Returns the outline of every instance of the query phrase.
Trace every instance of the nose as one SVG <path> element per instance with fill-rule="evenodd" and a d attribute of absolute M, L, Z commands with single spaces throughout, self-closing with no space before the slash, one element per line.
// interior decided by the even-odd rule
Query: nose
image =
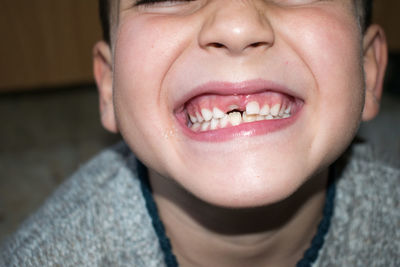
<path fill-rule="evenodd" d="M 264 12 L 251 1 L 235 0 L 228 0 L 226 1 L 221 1 L 221 6 L 216 5 L 206 18 L 199 34 L 199 45 L 204 49 L 211 51 L 224 51 L 234 55 L 239 55 L 255 49 L 265 49 L 273 45 L 274 41 L 274 35 L 273 30 Z"/>

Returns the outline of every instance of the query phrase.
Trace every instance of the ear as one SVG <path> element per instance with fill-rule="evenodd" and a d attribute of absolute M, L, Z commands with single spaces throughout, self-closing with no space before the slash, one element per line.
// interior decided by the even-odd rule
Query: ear
<path fill-rule="evenodd" d="M 99 41 L 94 47 L 93 52 L 93 67 L 94 75 L 98 90 L 99 94 L 99 105 L 101 118 L 101 122 L 104 128 L 111 132 L 116 133 L 118 132 L 118 130 L 114 112 L 113 97 L 113 79 L 112 62 L 111 49 L 109 45 L 103 41 Z"/>
<path fill-rule="evenodd" d="M 382 28 L 377 25 L 371 25 L 364 34 L 363 42 L 364 60 L 363 64 L 365 76 L 365 103 L 362 118 L 363 121 L 367 121 L 373 119 L 378 114 L 383 87 L 385 72 L 388 58 L 387 44 L 385 34 Z"/>

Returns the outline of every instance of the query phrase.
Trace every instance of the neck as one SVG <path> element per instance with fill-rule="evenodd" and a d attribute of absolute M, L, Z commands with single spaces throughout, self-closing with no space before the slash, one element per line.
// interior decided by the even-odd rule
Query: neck
<path fill-rule="evenodd" d="M 151 171 L 149 176 L 153 191 L 153 196 L 158 207 L 160 216 L 165 226 L 167 234 L 171 241 L 173 250 L 181 266 L 294 266 L 302 257 L 316 231 L 319 222 L 322 216 L 322 211 L 325 200 L 325 191 L 327 179 L 327 171 L 312 178 L 290 197 L 282 201 L 267 206 L 247 209 L 230 209 L 211 205 L 195 197 L 171 180 L 160 176 Z"/>

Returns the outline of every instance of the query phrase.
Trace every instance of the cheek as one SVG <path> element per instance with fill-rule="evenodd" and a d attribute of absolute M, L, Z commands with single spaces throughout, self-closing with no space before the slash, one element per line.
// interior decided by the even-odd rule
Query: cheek
<path fill-rule="evenodd" d="M 125 21 L 121 21 L 119 25 L 115 43 L 113 88 L 114 92 L 114 103 L 117 122 L 121 133 L 128 144 L 141 159 L 148 162 L 162 162 L 162 159 L 167 159 L 170 155 L 162 155 L 172 151 L 168 146 L 171 142 L 165 142 L 166 139 L 173 140 L 174 130 L 172 126 L 171 108 L 165 100 L 168 96 L 168 88 L 164 87 L 166 77 L 177 56 L 182 48 L 178 43 L 182 44 L 177 34 L 176 23 L 170 22 L 159 23 L 156 18 L 134 18 L 124 17 Z"/>
<path fill-rule="evenodd" d="M 126 22 L 121 21 L 118 30 L 118 35 L 115 44 L 114 65 L 114 94 L 118 114 L 123 114 L 123 116 L 118 116 L 119 123 L 124 124 L 132 124 L 128 127 L 135 127 L 142 131 L 150 128 L 153 133 L 160 125 L 159 121 L 161 116 L 167 112 L 165 102 L 160 101 L 163 95 L 162 86 L 163 79 L 168 70 L 173 53 L 171 51 L 171 41 L 166 31 L 161 27 L 154 27 L 151 21 L 141 18 L 130 19 L 127 16 Z M 149 124 L 155 127 L 142 127 L 142 123 Z"/>
<path fill-rule="evenodd" d="M 165 107 L 158 105 L 160 97 L 160 80 L 162 76 L 162 70 L 161 66 L 164 61 L 155 61 L 162 56 L 162 52 L 158 50 L 155 44 L 159 33 L 154 28 L 151 32 L 148 25 L 143 20 L 126 17 L 120 22 L 114 48 L 114 69 L 113 86 L 115 113 L 118 126 L 123 137 L 135 152 L 142 150 L 146 146 L 149 151 L 153 150 L 151 143 L 147 142 L 149 136 L 159 136 L 163 130 L 159 121 L 161 117 L 154 114 L 163 114 Z M 133 140 L 142 140 L 141 144 Z"/>
<path fill-rule="evenodd" d="M 318 51 L 319 58 L 314 55 L 310 65 L 316 80 L 317 85 L 318 107 L 325 116 L 332 115 L 328 118 L 333 120 L 334 125 L 339 125 L 349 123 L 349 127 L 357 125 L 361 114 L 363 103 L 363 77 L 361 57 L 361 43 L 357 35 L 357 29 L 352 29 L 346 25 L 340 25 L 336 24 L 335 27 L 331 27 L 332 31 L 318 33 L 316 38 L 309 40 L 314 46 L 311 50 Z"/>
<path fill-rule="evenodd" d="M 318 41 L 321 51 L 321 59 L 315 59 L 316 63 L 314 69 L 315 76 L 317 77 L 319 102 L 319 107 L 326 119 L 332 122 L 328 131 L 338 130 L 339 127 L 346 132 L 353 135 L 358 127 L 362 111 L 364 86 L 363 78 L 361 50 L 361 42 L 358 36 L 358 29 L 354 26 L 353 28 L 347 24 L 336 24 L 331 31 L 326 32 L 322 39 Z"/>
<path fill-rule="evenodd" d="M 314 84 L 308 106 L 311 120 L 309 132 L 313 136 L 312 151 L 321 158 L 321 150 L 329 148 L 332 153 L 326 153 L 327 157 L 341 153 L 351 140 L 355 134 L 359 124 L 363 105 L 363 78 L 361 50 L 361 39 L 358 27 L 352 14 L 329 13 L 320 12 L 313 15 L 303 14 L 303 20 L 297 22 L 298 31 L 291 33 L 296 38 L 290 39 L 302 61 L 313 77 Z"/>

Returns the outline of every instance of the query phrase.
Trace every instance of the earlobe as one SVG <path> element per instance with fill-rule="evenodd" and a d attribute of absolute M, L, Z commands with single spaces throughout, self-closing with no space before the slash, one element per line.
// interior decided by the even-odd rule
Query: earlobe
<path fill-rule="evenodd" d="M 117 133 L 118 129 L 115 117 L 113 101 L 113 84 L 112 61 L 111 50 L 109 45 L 103 41 L 96 44 L 93 50 L 93 67 L 94 75 L 98 90 L 99 94 L 99 104 L 102 126 L 111 132 Z"/>
<path fill-rule="evenodd" d="M 383 87 L 385 73 L 387 62 L 387 44 L 385 35 L 383 29 L 377 25 L 372 25 L 367 30 L 364 36 L 363 43 L 364 55 L 364 62 L 363 64 L 365 76 L 365 103 L 362 118 L 363 121 L 367 121 L 373 119 L 378 114 Z"/>

